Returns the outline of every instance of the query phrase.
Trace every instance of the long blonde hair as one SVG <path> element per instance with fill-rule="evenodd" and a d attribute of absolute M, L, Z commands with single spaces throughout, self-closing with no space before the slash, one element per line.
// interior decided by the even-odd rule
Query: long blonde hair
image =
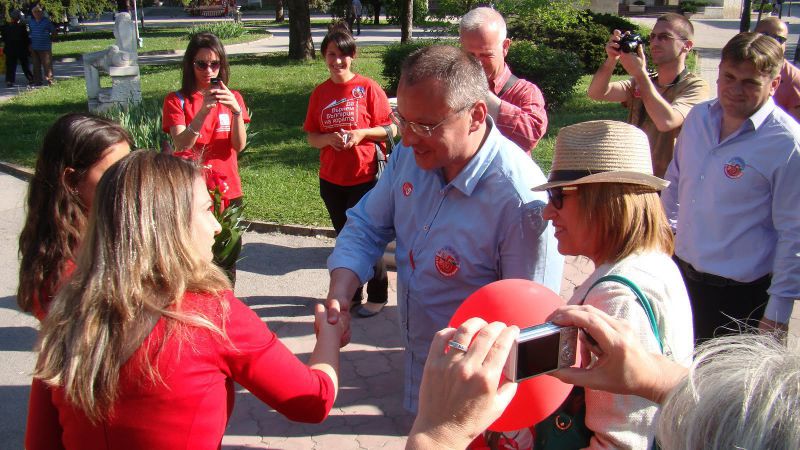
<path fill-rule="evenodd" d="M 639 185 L 616 183 L 592 183 L 579 185 L 579 201 L 581 210 L 585 212 L 585 219 L 596 232 L 595 240 L 600 243 L 600 259 L 604 262 L 616 262 L 636 252 L 646 250 L 657 250 L 672 256 L 674 245 L 674 239 L 658 195 L 654 190 Z"/>
<path fill-rule="evenodd" d="M 71 280 L 59 292 L 43 325 L 40 343 L 40 353 L 35 375 L 51 385 L 63 387 L 68 400 L 95 423 L 108 416 L 117 397 L 121 368 L 149 334 L 159 317 L 167 318 L 166 334 L 160 346 L 171 336 L 180 337 L 188 327 L 203 327 L 225 337 L 225 329 L 215 324 L 223 324 L 228 305 L 220 297 L 222 317 L 208 317 L 196 312 L 182 312 L 181 304 L 185 291 L 217 294 L 230 286 L 224 274 L 212 264 L 204 261 L 193 248 L 191 230 L 193 183 L 200 173 L 193 164 L 172 156 L 148 151 L 136 151 L 110 168 L 101 179 L 91 214 L 88 232 L 78 259 L 78 266 Z M 143 371 L 155 380 L 160 380 L 153 361 L 145 358 Z"/>

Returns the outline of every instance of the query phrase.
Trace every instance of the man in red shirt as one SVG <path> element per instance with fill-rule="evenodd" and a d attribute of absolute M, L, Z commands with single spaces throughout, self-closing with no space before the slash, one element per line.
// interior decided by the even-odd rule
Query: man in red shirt
<path fill-rule="evenodd" d="M 800 122 L 800 70 L 788 61 L 784 59 L 783 65 L 780 72 L 780 84 L 773 96 L 775 103 Z M 777 40 L 785 54 L 788 35 L 788 28 L 786 24 L 777 17 L 766 17 L 759 22 L 756 27 L 755 32 L 771 37 Z"/>
<path fill-rule="evenodd" d="M 524 79 L 520 79 L 513 75 L 504 60 L 511 42 L 507 37 L 506 23 L 501 15 L 492 8 L 480 7 L 467 12 L 460 22 L 460 42 L 463 50 L 471 54 L 480 61 L 487 77 L 491 94 L 486 99 L 489 112 L 501 133 L 529 154 L 546 132 L 548 120 L 545 110 L 545 102 L 541 92 L 536 85 Z"/>

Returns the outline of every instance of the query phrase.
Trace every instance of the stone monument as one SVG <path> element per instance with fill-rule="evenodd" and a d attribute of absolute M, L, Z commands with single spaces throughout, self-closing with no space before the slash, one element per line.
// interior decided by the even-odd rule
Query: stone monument
<path fill-rule="evenodd" d="M 101 112 L 114 106 L 124 106 L 128 104 L 141 102 L 141 91 L 136 40 L 134 24 L 128 12 L 122 12 L 115 15 L 114 33 L 116 44 L 104 50 L 83 55 L 83 61 L 88 100 L 89 110 L 93 112 Z M 100 71 L 110 74 L 112 81 L 111 88 L 100 89 Z"/>

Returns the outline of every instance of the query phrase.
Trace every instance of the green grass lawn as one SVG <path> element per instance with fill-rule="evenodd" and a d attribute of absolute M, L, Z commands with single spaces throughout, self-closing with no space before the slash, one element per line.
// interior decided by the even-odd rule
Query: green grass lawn
<path fill-rule="evenodd" d="M 114 41 L 113 31 L 109 30 L 96 30 L 71 33 L 67 35 L 61 35 L 53 43 L 53 56 L 57 58 L 68 57 L 79 58 L 82 54 L 107 49 Z M 146 27 L 142 33 L 144 48 L 138 49 L 140 53 L 144 52 L 174 50 L 184 50 L 188 43 L 187 33 L 189 27 Z M 251 26 L 245 23 L 248 32 L 237 38 L 223 40 L 225 45 L 247 42 L 265 38 L 271 34 L 262 26 Z"/>
<path fill-rule="evenodd" d="M 318 151 L 307 145 L 302 127 L 311 90 L 329 76 L 322 60 L 307 63 L 295 62 L 282 55 L 264 56 L 236 56 L 231 58 L 231 87 L 241 91 L 253 115 L 251 130 L 258 132 L 240 159 L 240 169 L 247 206 L 246 217 L 254 219 L 286 223 L 330 226 L 329 219 L 318 194 Z M 0 105 L 0 122 L 3 126 L 4 143 L 0 148 L 0 159 L 32 167 L 45 129 L 62 113 L 87 110 L 84 79 L 78 78 L 61 81 L 51 88 L 34 90 Z M 590 77 L 584 77 L 577 88 L 575 97 L 558 110 L 550 113 L 550 124 L 548 132 L 535 151 L 535 157 L 545 172 L 549 170 L 556 133 L 563 126 L 581 121 L 604 118 L 624 119 L 626 111 L 617 104 L 599 103 L 588 100 L 585 95 Z M 179 67 L 173 66 L 142 66 L 142 88 L 144 100 L 161 102 L 166 94 L 179 87 Z M 354 64 L 355 70 L 382 83 L 382 47 L 366 47 L 359 50 L 359 57 Z"/>

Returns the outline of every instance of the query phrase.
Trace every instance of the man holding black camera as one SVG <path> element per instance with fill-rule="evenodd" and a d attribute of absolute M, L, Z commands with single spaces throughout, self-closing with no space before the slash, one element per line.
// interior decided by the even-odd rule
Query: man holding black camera
<path fill-rule="evenodd" d="M 663 177 L 672 158 L 674 143 L 687 114 L 694 105 L 708 98 L 708 86 L 702 78 L 688 71 L 685 64 L 686 57 L 693 47 L 693 26 L 683 15 L 668 13 L 659 17 L 649 38 L 650 56 L 657 69 L 656 73 L 649 75 L 641 37 L 615 30 L 606 46 L 607 58 L 595 74 L 588 90 L 588 96 L 595 100 L 619 102 L 629 109 L 628 122 L 642 129 L 648 137 L 650 144 L 654 176 Z M 627 80 L 613 82 L 609 81 L 618 61 L 631 77 Z"/>

